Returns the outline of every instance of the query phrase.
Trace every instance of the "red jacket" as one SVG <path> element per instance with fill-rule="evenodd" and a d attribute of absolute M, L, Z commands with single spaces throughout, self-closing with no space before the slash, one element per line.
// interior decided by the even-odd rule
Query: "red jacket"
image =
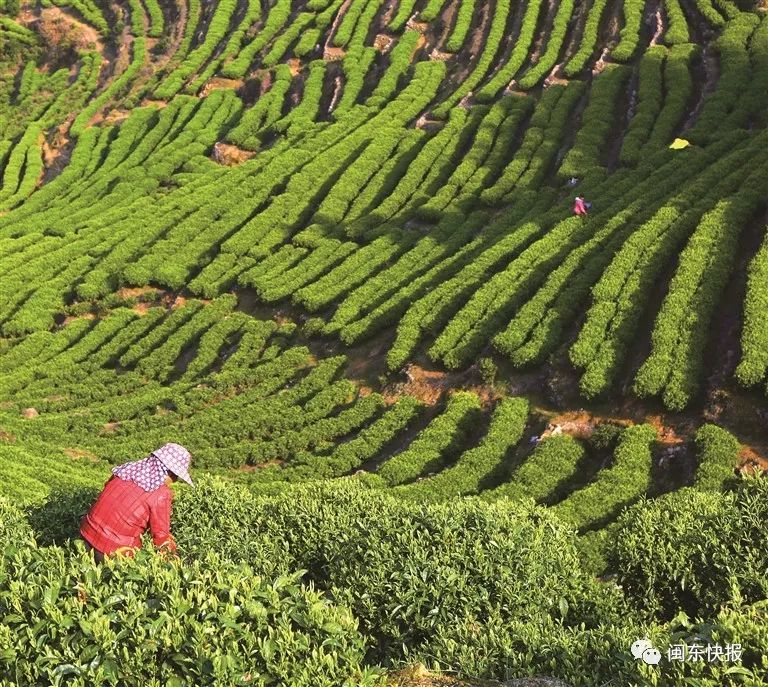
<path fill-rule="evenodd" d="M 82 519 L 80 534 L 95 549 L 108 555 L 123 547 L 141 548 L 141 535 L 149 528 L 155 545 L 159 547 L 165 545 L 175 552 L 176 546 L 170 533 L 170 518 L 173 495 L 171 490 L 165 483 L 153 492 L 146 492 L 135 483 L 113 476 L 107 482 L 102 492 L 88 514 Z"/>
<path fill-rule="evenodd" d="M 573 209 L 575 214 L 580 215 L 587 215 L 587 209 L 583 199 L 579 198 L 575 201 Z"/>

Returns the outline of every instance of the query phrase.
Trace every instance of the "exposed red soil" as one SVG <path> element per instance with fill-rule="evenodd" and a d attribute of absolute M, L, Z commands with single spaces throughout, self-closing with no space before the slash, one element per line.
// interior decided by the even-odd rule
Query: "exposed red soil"
<path fill-rule="evenodd" d="M 555 65 L 543 83 L 548 86 L 553 83 L 566 83 L 568 82 L 560 77 L 562 66 L 567 63 L 580 47 L 582 41 L 589 8 L 587 3 L 582 3 L 574 8 L 565 39 L 563 43 L 565 49 L 559 60 Z"/>
<path fill-rule="evenodd" d="M 377 34 L 374 40 L 374 48 L 380 52 L 385 53 L 389 51 L 394 42 L 394 38 L 385 34 Z"/>
<path fill-rule="evenodd" d="M 152 304 L 145 302 L 141 302 L 132 306 L 132 310 L 140 316 L 144 315 L 152 308 Z"/>
<path fill-rule="evenodd" d="M 302 68 L 302 61 L 298 58 L 292 58 L 287 61 L 287 63 L 291 72 L 292 76 L 297 76 L 301 72 Z"/>
<path fill-rule="evenodd" d="M 454 54 L 450 53 L 441 51 L 435 48 L 429 54 L 429 58 L 434 61 L 440 61 L 444 62 L 452 58 Z"/>
<path fill-rule="evenodd" d="M 413 19 L 409 19 L 406 24 L 406 28 L 410 30 L 414 30 L 424 34 L 430 29 L 430 24 L 425 22 L 418 22 Z"/>
<path fill-rule="evenodd" d="M 235 166 L 254 157 L 256 153 L 252 151 L 248 151 L 240 148 L 234 145 L 228 144 L 221 142 L 217 142 L 213 148 L 211 156 L 214 161 L 225 166 Z"/>
<path fill-rule="evenodd" d="M 477 394 L 485 404 L 491 404 L 503 395 L 492 386 L 476 382 L 477 377 L 475 368 L 455 373 L 428 369 L 412 362 L 403 371 L 408 380 L 390 383 L 382 391 L 386 401 L 391 404 L 404 395 L 414 396 L 427 405 L 434 405 L 438 403 L 446 392 L 456 389 L 468 390 Z"/>
<path fill-rule="evenodd" d="M 592 70 L 593 75 L 597 75 L 604 70 L 606 62 L 609 62 L 608 55 L 615 48 L 619 41 L 622 22 L 623 3 L 616 3 L 612 6 L 610 17 L 604 29 L 599 32 L 599 36 L 598 45 L 604 46 L 602 51 Z"/>
<path fill-rule="evenodd" d="M 163 296 L 163 303 L 172 309 L 179 308 L 186 304 L 188 299 L 185 297 L 168 293 Z"/>
<path fill-rule="evenodd" d="M 63 453 L 69 457 L 74 460 L 81 460 L 86 459 L 91 462 L 95 463 L 99 463 L 100 459 L 96 455 L 89 451 L 80 449 L 72 448 L 64 448 Z"/>
<path fill-rule="evenodd" d="M 450 387 L 448 380 L 448 373 L 435 370 L 427 370 L 411 363 L 406 369 L 407 382 L 396 383 L 384 391 L 384 396 L 388 403 L 394 403 L 401 395 L 412 395 L 428 405 L 435 405 Z"/>
<path fill-rule="evenodd" d="M 121 287 L 117 292 L 118 297 L 122 299 L 139 298 L 149 293 L 159 293 L 160 289 L 148 286 L 143 286 L 139 287 Z"/>
<path fill-rule="evenodd" d="M 221 77 L 212 77 L 200 91 L 200 97 L 204 97 L 214 90 L 233 90 L 237 91 L 245 85 L 245 81 L 242 79 L 232 79 Z"/>
<path fill-rule="evenodd" d="M 49 135 L 48 140 L 43 141 L 42 148 L 43 159 L 45 170 L 45 178 L 50 178 L 56 175 L 68 164 L 71 154 L 70 141 L 67 136 L 67 132 L 73 117 L 69 117 L 66 121 L 61 124 Z"/>
<path fill-rule="evenodd" d="M 547 436 L 558 433 L 564 433 L 579 439 L 587 439 L 591 437 L 596 427 L 605 418 L 598 418 L 582 409 L 557 414 L 544 412 L 537 408 L 538 412 L 546 416 L 549 423 L 547 429 L 541 436 Z M 615 423 L 630 425 L 631 422 L 624 420 L 620 420 Z M 556 430 L 559 426 L 560 430 Z"/>
<path fill-rule="evenodd" d="M 91 49 L 103 53 L 104 45 L 101 36 L 96 29 L 81 21 L 64 9 L 57 7 L 49 7 L 34 11 L 26 5 L 18 14 L 18 19 L 21 24 L 32 30 L 36 30 L 44 39 L 46 45 L 55 46 L 65 38 L 73 42 L 76 48 L 83 50 Z"/>
<path fill-rule="evenodd" d="M 188 10 L 187 3 L 182 0 L 177 0 L 172 4 L 176 11 L 176 16 L 171 19 L 170 25 L 172 26 L 171 35 L 171 41 L 168 49 L 163 52 L 155 63 L 157 70 L 167 64 L 178 50 L 180 44 L 183 38 L 183 33 L 187 20 Z"/>
<path fill-rule="evenodd" d="M 490 29 L 491 14 L 489 5 L 484 3 L 482 6 L 482 13 L 480 23 L 478 27 L 471 31 L 470 35 L 469 52 L 472 58 L 478 58 L 483 51 L 485 46 L 486 35 Z"/>
<path fill-rule="evenodd" d="M 763 472 L 768 473 L 768 445 L 760 447 L 743 446 L 739 456 L 739 463 L 741 471 L 747 473 L 756 473 Z"/>
<path fill-rule="evenodd" d="M 443 28 L 442 33 L 435 36 L 435 42 L 436 47 L 441 47 L 447 39 L 455 22 L 455 17 L 460 3 L 456 0 L 452 0 L 444 8 L 440 16 L 440 20 L 436 25 Z M 426 33 L 432 28 L 431 24 L 427 24 Z"/>
<path fill-rule="evenodd" d="M 329 61 L 325 56 L 330 50 L 342 50 L 338 48 L 333 48 L 331 43 L 334 36 L 350 5 L 352 0 L 344 0 L 338 11 L 329 31 L 327 35 L 328 35 L 324 48 L 324 60 Z"/>
<path fill-rule="evenodd" d="M 430 672 L 422 665 L 418 664 L 398 671 L 389 675 L 387 679 L 387 687 L 501 687 L 501 683 L 495 681 L 481 680 L 464 681 L 452 676 Z"/>
<path fill-rule="evenodd" d="M 685 442 L 685 438 L 678 434 L 675 428 L 665 424 L 663 416 L 657 415 L 652 415 L 647 417 L 645 421 L 657 430 L 659 443 L 667 445 L 677 445 Z"/>
<path fill-rule="evenodd" d="M 385 11 L 381 14 L 379 24 L 383 27 L 387 26 L 395 15 L 395 11 L 400 3 L 396 0 L 388 0 Z"/>
<path fill-rule="evenodd" d="M 340 98 L 342 91 L 343 85 L 343 81 L 342 76 L 338 75 L 334 77 L 333 84 L 333 91 L 327 111 L 330 112 L 334 109 Z"/>
<path fill-rule="evenodd" d="M 536 64 L 544 50 L 546 42 L 548 42 L 555 16 L 560 4 L 557 0 L 549 0 L 546 11 L 543 17 L 540 17 L 536 35 L 528 59 L 530 65 Z"/>
<path fill-rule="evenodd" d="M 661 7 L 657 7 L 654 13 L 652 8 L 650 8 L 651 13 L 651 17 L 646 19 L 647 23 L 649 20 L 655 29 L 650 41 L 649 46 L 653 46 L 658 44 L 662 35 L 666 33 L 666 26 L 665 28 Z"/>
<path fill-rule="evenodd" d="M 344 351 L 347 358 L 346 376 L 355 379 L 367 378 L 372 374 L 372 368 L 377 367 L 377 362 L 381 362 L 386 353 L 386 347 L 383 343 L 360 351 Z"/>
<path fill-rule="evenodd" d="M 83 319 L 88 320 L 94 320 L 97 316 L 91 312 L 87 312 L 80 315 L 67 316 L 61 323 L 62 326 L 65 326 L 69 324 L 74 321 Z"/>
<path fill-rule="evenodd" d="M 323 54 L 323 58 L 326 62 L 330 62 L 339 61 L 343 60 L 346 55 L 346 51 L 344 49 L 336 47 L 331 47 L 325 46 Z"/>
<path fill-rule="evenodd" d="M 93 124 L 102 123 L 113 125 L 121 122 L 127 119 L 130 115 L 130 111 L 121 109 L 113 109 L 105 115 L 98 115 L 93 118 L 90 123 Z"/>

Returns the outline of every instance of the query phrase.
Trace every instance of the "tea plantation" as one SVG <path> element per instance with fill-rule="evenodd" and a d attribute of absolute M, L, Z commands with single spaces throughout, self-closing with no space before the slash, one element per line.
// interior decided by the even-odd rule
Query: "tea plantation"
<path fill-rule="evenodd" d="M 121 0 L 0 0 L 0 687 L 36 685 L 371 687 L 393 685 L 398 669 L 418 664 L 465 681 L 550 676 L 574 687 L 755 687 L 768 684 L 768 95 L 768 8 L 763 0 Z M 115 465 L 141 458 L 168 441 L 190 449 L 196 487 L 174 486 L 175 558 L 146 545 L 133 559 L 111 558 L 97 565 L 77 537 L 79 524 Z M 630 646 L 643 637 L 662 653 L 658 666 L 634 658 Z M 574 197 L 587 200 L 588 215 L 574 214 Z M 728 648 L 713 659 L 696 647 Z"/>

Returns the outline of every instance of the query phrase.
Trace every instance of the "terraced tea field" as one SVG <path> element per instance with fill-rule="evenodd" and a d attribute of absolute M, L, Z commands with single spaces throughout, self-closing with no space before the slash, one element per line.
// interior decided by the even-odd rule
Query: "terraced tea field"
<path fill-rule="evenodd" d="M 756 513 L 768 452 L 768 14 L 761 2 L 721 0 L 264 0 L 0 0 L 0 506 L 26 510 L 41 542 L 66 535 L 115 464 L 138 459 L 169 440 L 190 448 L 201 489 L 180 495 L 175 515 L 189 554 L 214 551 L 233 566 L 247 559 L 259 599 L 259 580 L 301 571 L 329 598 L 328 623 L 351 630 L 348 608 L 365 636 L 345 635 L 327 660 L 287 645 L 279 666 L 257 638 L 263 669 L 229 646 L 211 666 L 163 658 L 156 673 L 104 668 L 104 649 L 54 649 L 48 666 L 3 645 L 31 618 L 7 600 L 0 564 L 0 684 L 194 684 L 367 685 L 385 679 L 380 670 L 418 661 L 466 676 L 499 679 L 543 673 L 592 687 L 619 676 L 622 685 L 758 685 L 768 678 L 768 645 L 763 622 L 768 562 L 764 535 L 755 534 L 727 563 L 707 553 L 701 588 L 723 583 L 718 603 L 697 596 L 685 565 L 642 559 L 645 543 L 632 540 L 631 522 L 653 527 L 698 512 L 700 535 L 718 539 L 702 522 L 715 507 Z M 426 573 L 456 529 L 477 535 L 456 557 L 494 558 L 493 517 L 514 523 L 502 538 L 522 543 L 521 522 L 557 529 L 581 582 L 557 578 L 569 590 L 612 572 L 625 588 L 620 600 L 577 596 L 538 602 L 533 586 L 527 615 L 482 581 L 493 565 L 466 575 L 466 604 L 437 601 L 454 577 Z M 662 642 L 693 630 L 695 619 L 722 629 L 712 637 L 753 644 L 738 668 L 665 662 L 660 673 L 625 656 L 638 631 Z M 369 570 L 399 557 L 423 584 L 391 608 L 370 590 L 388 587 Z M 412 517 L 430 531 L 419 552 L 376 539 Z M 270 513 L 288 529 L 324 543 L 269 548 L 286 534 L 259 524 Z M 302 529 L 314 517 L 335 525 L 351 547 L 337 551 L 331 535 Z M 312 618 L 315 591 L 288 585 L 282 592 Z M 242 526 L 247 547 L 234 553 L 221 536 L 231 522 Z M 582 632 L 580 645 L 607 656 L 596 666 L 569 643 L 568 632 Z M 657 606 L 644 608 L 641 590 L 663 583 Z M 195 534 L 195 511 L 217 526 Z M 573 214 L 575 195 L 589 201 L 587 216 Z M 238 512 L 225 504 L 228 489 L 237 494 Z M 340 505 L 328 514 L 317 493 Z M 355 516 L 369 540 L 353 533 Z M 692 619 L 678 628 L 675 610 Z"/>

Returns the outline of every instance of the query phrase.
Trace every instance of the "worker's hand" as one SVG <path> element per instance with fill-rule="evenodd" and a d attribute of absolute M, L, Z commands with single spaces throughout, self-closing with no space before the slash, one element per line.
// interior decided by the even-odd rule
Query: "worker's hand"
<path fill-rule="evenodd" d="M 171 536 L 169 539 L 158 547 L 158 551 L 160 552 L 164 559 L 168 560 L 178 558 L 177 547 L 175 542 Z"/>
<path fill-rule="evenodd" d="M 135 554 L 135 550 L 133 547 L 125 546 L 119 548 L 115 550 L 114 554 L 118 556 L 123 556 L 133 558 Z"/>

